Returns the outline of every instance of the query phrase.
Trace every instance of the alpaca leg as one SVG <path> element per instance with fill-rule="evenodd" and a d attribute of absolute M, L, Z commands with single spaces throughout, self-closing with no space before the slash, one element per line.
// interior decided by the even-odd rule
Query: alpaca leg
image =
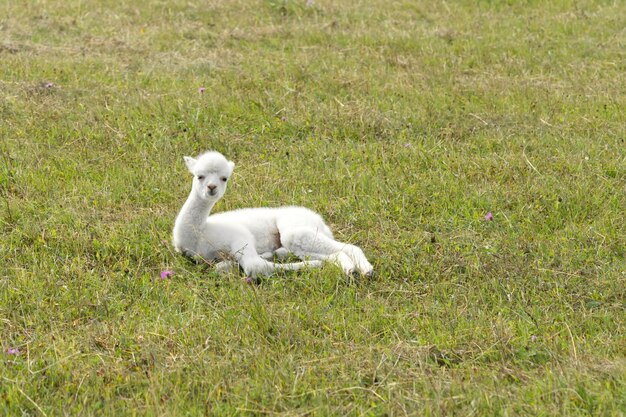
<path fill-rule="evenodd" d="M 319 260 L 306 260 L 301 262 L 281 263 L 277 263 L 269 262 L 274 271 L 292 271 L 299 270 L 305 268 L 319 268 L 324 264 Z"/>
<path fill-rule="evenodd" d="M 241 259 L 239 263 L 244 270 L 246 275 L 254 278 L 259 275 L 269 276 L 278 271 L 294 271 L 306 268 L 319 268 L 324 264 L 320 261 L 316 260 L 288 263 L 280 264 L 267 261 L 258 256 L 256 259 Z"/>
<path fill-rule="evenodd" d="M 253 245 L 246 245 L 244 246 L 240 246 L 242 249 L 235 251 L 236 260 L 243 269 L 246 275 L 254 278 L 258 275 L 264 275 L 268 276 L 277 271 L 292 271 L 310 267 L 322 267 L 322 262 L 317 260 L 298 262 L 279 264 L 268 261 L 262 258 L 253 247 Z"/>
<path fill-rule="evenodd" d="M 285 230 L 280 230 L 281 242 L 284 247 L 302 259 L 308 256 L 314 259 L 323 259 L 334 263 L 341 267 L 346 274 L 350 274 L 355 270 L 366 275 L 372 275 L 373 269 L 360 248 L 352 245 L 336 241 L 325 234 L 321 233 L 314 229 L 306 227 L 300 227 L 298 228 L 289 228 Z"/>

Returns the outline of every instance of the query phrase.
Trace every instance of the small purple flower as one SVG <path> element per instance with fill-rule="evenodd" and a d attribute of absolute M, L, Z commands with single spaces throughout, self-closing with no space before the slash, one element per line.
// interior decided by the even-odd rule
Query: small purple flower
<path fill-rule="evenodd" d="M 404 146 L 406 148 L 410 148 L 411 146 L 411 144 L 409 143 L 405 143 Z"/>
<path fill-rule="evenodd" d="M 532 342 L 536 342 L 537 340 L 537 336 L 535 335 L 531 335 L 530 340 Z"/>
<path fill-rule="evenodd" d="M 486 221 L 492 221 L 493 219 L 493 215 L 491 211 L 487 213 L 484 218 L 485 218 Z"/>
<path fill-rule="evenodd" d="M 280 119 L 280 120 L 284 122 L 285 121 L 287 120 L 285 116 L 281 116 Z"/>
<path fill-rule="evenodd" d="M 246 283 L 250 284 L 254 284 L 256 283 L 256 279 L 252 277 L 246 277 L 245 282 L 246 280 Z"/>
<path fill-rule="evenodd" d="M 198 92 L 200 93 L 204 93 L 206 89 L 205 87 L 200 87 L 199 89 L 198 87 Z"/>
<path fill-rule="evenodd" d="M 161 271 L 160 275 L 160 279 L 164 280 L 165 279 L 169 278 L 174 275 L 174 271 L 168 270 L 163 270 L 165 271 Z"/>
<path fill-rule="evenodd" d="M 6 350 L 6 353 L 10 355 L 18 355 L 20 352 L 19 348 L 10 348 Z"/>
<path fill-rule="evenodd" d="M 45 82 L 44 84 L 44 88 L 50 88 L 54 87 L 54 83 L 50 82 Z"/>
<path fill-rule="evenodd" d="M 313 7 L 314 5 L 314 0 L 307 0 L 306 3 L 306 7 Z"/>

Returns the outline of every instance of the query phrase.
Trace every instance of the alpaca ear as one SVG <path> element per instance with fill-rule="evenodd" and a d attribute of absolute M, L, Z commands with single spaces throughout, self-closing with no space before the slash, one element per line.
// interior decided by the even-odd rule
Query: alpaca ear
<path fill-rule="evenodd" d="M 187 167 L 189 171 L 193 173 L 193 170 L 197 162 L 197 160 L 193 158 L 188 156 L 184 156 L 184 160 Z"/>
<path fill-rule="evenodd" d="M 233 171 L 235 166 L 235 163 L 231 161 L 228 161 L 228 165 L 230 169 L 230 170 L 231 175 Z"/>

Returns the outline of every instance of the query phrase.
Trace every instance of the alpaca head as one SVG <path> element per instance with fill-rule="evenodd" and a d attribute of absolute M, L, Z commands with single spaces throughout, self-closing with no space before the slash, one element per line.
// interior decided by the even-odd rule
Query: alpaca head
<path fill-rule="evenodd" d="M 224 195 L 228 181 L 234 169 L 234 163 L 226 159 L 220 152 L 211 151 L 201 155 L 196 158 L 185 156 L 184 159 L 189 170 L 193 175 L 192 191 L 203 200 L 210 201 L 217 201 Z"/>

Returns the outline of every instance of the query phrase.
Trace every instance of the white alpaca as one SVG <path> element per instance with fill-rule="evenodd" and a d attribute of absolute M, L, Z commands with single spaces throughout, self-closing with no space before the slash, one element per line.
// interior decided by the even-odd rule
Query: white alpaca
<path fill-rule="evenodd" d="M 251 208 L 219 213 L 210 215 L 213 206 L 224 194 L 235 164 L 217 152 L 208 152 L 196 158 L 184 157 L 185 163 L 194 177 L 191 192 L 176 219 L 173 231 L 173 243 L 176 249 L 188 256 L 200 258 L 209 261 L 219 260 L 218 269 L 228 268 L 234 260 L 241 266 L 247 276 L 269 275 L 278 270 L 296 270 L 306 267 L 320 267 L 323 260 L 337 264 L 348 275 L 356 272 L 370 276 L 374 270 L 359 247 L 335 241 L 331 231 L 318 213 L 302 207 Z M 291 253 L 300 258 L 303 262 L 275 263 L 267 260 L 277 256 L 283 258 Z"/>

